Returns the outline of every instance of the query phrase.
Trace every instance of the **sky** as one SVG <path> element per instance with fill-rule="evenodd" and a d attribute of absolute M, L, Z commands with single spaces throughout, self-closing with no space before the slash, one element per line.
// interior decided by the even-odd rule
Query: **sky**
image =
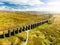
<path fill-rule="evenodd" d="M 60 0 L 0 0 L 0 10 L 4 10 L 15 11 L 41 11 L 54 12 L 60 13 Z"/>

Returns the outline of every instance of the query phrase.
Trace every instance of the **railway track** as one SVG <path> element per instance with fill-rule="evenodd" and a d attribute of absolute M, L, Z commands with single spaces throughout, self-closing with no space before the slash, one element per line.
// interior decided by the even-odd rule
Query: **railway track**
<path fill-rule="evenodd" d="M 39 26 L 45 23 L 48 23 L 48 20 L 45 20 L 41 21 L 37 23 L 33 24 L 20 27 L 18 28 L 20 29 L 16 28 L 16 30 L 13 29 L 12 33 L 10 29 L 7 30 L 9 32 L 6 34 L 3 32 L 6 31 L 6 30 L 0 30 L 1 31 L 4 33 L 1 35 L 0 34 L 0 38 L 3 38 L 13 36 L 16 34 L 29 30 L 30 30 L 37 27 L 38 26 Z"/>

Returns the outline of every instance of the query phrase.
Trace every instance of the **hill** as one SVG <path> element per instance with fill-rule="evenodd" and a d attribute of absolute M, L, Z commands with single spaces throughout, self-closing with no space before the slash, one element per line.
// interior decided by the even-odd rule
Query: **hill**
<path fill-rule="evenodd" d="M 40 15 L 42 14 L 37 14 L 25 12 L 11 12 L 7 11 L 9 12 L 5 11 L 0 11 L 0 30 L 4 30 L 8 28 L 19 26 L 24 26 L 30 24 L 36 23 L 47 19 L 49 18 L 49 15 L 44 15 L 46 14 L 42 15 L 44 14 Z M 2 38 L 0 38 L 0 45 L 19 45 L 23 44 L 26 40 L 26 32 L 22 32 L 22 33 L 17 34 L 13 36 Z M 11 30 L 12 30 L 12 29 L 11 28 Z M 33 30 L 34 30 L 34 29 L 33 28 Z"/>
<path fill-rule="evenodd" d="M 42 20 L 44 20 L 48 18 L 48 15 L 46 15 L 44 16 L 39 14 L 38 16 L 38 14 L 34 14 L 26 12 L 6 12 L 8 11 L 4 12 L 6 11 L 1 11 L 0 14 L 0 30 L 4 30 L 8 28 L 19 26 L 22 26 L 35 23 L 40 22 Z"/>

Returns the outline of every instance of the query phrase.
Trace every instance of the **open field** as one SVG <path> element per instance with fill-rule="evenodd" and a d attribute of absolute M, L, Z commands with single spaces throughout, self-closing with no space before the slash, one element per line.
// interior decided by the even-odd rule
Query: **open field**
<path fill-rule="evenodd" d="M 19 26 L 22 26 L 35 23 L 37 22 L 41 22 L 39 21 L 44 20 L 48 18 L 48 15 L 46 15 L 42 16 L 44 15 L 32 14 L 21 12 L 0 12 L 0 30 L 4 30 L 8 28 Z"/>
<path fill-rule="evenodd" d="M 30 31 L 29 32 L 29 38 L 28 45 L 60 45 L 60 15 L 53 15 L 53 17 L 51 19 L 52 23 L 50 24 L 47 23 L 36 28 Z"/>
<path fill-rule="evenodd" d="M 0 45 L 19 45 L 23 44 L 26 40 L 26 32 L 22 32 L 22 33 L 17 34 L 14 36 L 13 36 L 6 38 L 0 38 Z"/>
<path fill-rule="evenodd" d="M 0 12 L 0 30 L 3 30 L 7 28 L 18 26 L 22 26 L 35 23 L 39 22 L 43 20 L 45 20 L 49 18 L 49 15 L 44 15 L 32 14 L 19 12 Z M 20 45 L 26 41 L 26 32 L 24 32 L 17 34 L 17 35 L 6 38 L 2 39 L 4 38 L 0 38 L 0 45 Z"/>

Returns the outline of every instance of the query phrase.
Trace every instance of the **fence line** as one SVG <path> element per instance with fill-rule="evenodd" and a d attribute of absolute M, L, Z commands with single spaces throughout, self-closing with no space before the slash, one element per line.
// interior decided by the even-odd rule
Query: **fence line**
<path fill-rule="evenodd" d="M 5 33 L 6 30 L 1 30 L 0 31 L 4 32 L 2 33 L 4 34 L 0 35 L 0 39 L 1 38 L 9 37 L 18 33 L 26 31 L 34 28 L 45 23 L 48 23 L 48 20 L 45 20 L 41 21 L 37 23 L 33 24 L 20 27 L 19 26 L 19 30 L 17 26 L 17 30 L 16 28 L 15 30 L 13 29 L 12 33 L 10 29 L 7 30 L 9 32 L 6 34 Z"/>

